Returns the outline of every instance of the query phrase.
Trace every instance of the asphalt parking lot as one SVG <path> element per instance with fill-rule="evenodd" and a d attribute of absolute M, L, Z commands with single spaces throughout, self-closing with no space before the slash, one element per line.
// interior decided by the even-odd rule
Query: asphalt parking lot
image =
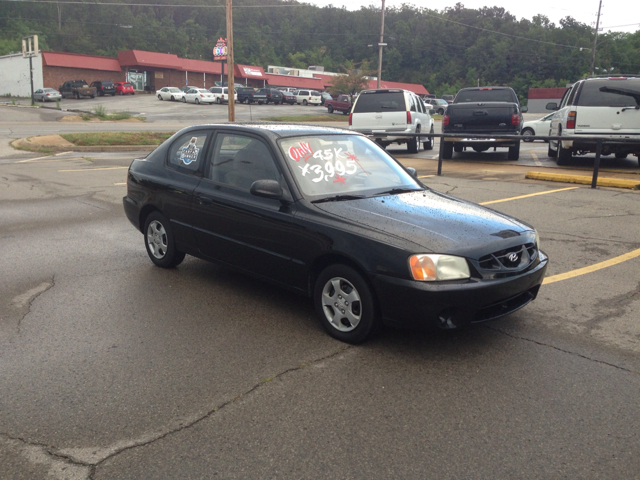
<path fill-rule="evenodd" d="M 456 158 L 444 163 L 443 176 L 435 176 L 437 150 L 405 156 L 401 149 L 390 149 L 431 188 L 482 204 L 534 224 L 540 233 L 542 249 L 550 256 L 550 268 L 536 301 L 505 319 L 463 331 L 420 333 L 386 329 L 370 343 L 352 348 L 325 335 L 308 300 L 192 257 L 170 272 L 153 267 L 146 254 L 141 234 L 130 225 L 121 209 L 127 168 L 136 153 L 65 153 L 54 157 L 5 149 L 0 151 L 0 392 L 0 477 L 7 478 L 390 478 L 639 478 L 640 310 L 639 191 L 547 183 L 523 178 L 536 158 L 513 163 L 499 157 Z M 57 122 L 58 112 L 8 112 L 0 107 L 0 135 L 11 139 L 30 131 L 49 132 L 73 127 Z M 182 117 L 164 117 L 171 106 L 147 113 L 152 129 L 182 124 Z M 542 142 L 525 146 L 541 161 Z M 318 107 L 259 106 L 254 108 L 312 110 Z M 608 165 L 632 175 L 636 165 Z M 203 112 L 218 107 L 188 105 Z"/>

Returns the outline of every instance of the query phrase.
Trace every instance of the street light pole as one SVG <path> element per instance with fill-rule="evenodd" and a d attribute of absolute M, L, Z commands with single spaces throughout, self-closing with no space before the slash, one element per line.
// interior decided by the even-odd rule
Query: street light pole
<path fill-rule="evenodd" d="M 379 46 L 379 59 L 378 63 L 377 84 L 377 88 L 380 89 L 381 82 L 382 62 L 382 52 L 384 44 L 383 42 L 384 32 L 384 26 L 385 4 L 385 0 L 382 0 L 381 26 Z"/>
<path fill-rule="evenodd" d="M 228 87 L 228 118 L 229 122 L 235 122 L 234 81 L 234 68 L 233 45 L 233 33 L 232 10 L 232 0 L 226 0 L 226 17 L 227 39 L 227 53 Z"/>
<path fill-rule="evenodd" d="M 602 0 L 600 0 L 595 30 L 594 40 L 592 52 L 592 57 L 590 73 L 590 77 L 593 77 L 594 73 L 595 62 L 597 42 L 599 27 L 599 22 L 602 4 Z"/>

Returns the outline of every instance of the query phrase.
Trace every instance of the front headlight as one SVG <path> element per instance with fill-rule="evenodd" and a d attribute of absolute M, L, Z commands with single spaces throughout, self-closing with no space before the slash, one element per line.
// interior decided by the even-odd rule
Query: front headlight
<path fill-rule="evenodd" d="M 411 273 L 414 279 L 420 281 L 435 281 L 465 279 L 470 277 L 470 271 L 467 262 L 465 258 L 450 255 L 428 254 L 418 254 L 410 257 L 409 261 Z"/>
<path fill-rule="evenodd" d="M 540 250 L 540 239 L 538 231 L 535 229 L 534 228 L 535 236 L 535 240 L 537 249 Z"/>

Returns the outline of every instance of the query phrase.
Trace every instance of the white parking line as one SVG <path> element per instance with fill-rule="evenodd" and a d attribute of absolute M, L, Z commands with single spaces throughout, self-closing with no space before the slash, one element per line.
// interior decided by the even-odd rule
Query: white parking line
<path fill-rule="evenodd" d="M 47 161 L 58 161 L 67 160 L 65 159 L 51 159 L 51 157 L 55 157 L 69 153 L 72 153 L 72 151 L 69 151 L 65 152 L 61 152 L 54 155 L 51 155 L 40 157 L 29 159 L 22 160 L 15 162 L 18 163 L 26 163 L 33 162 L 39 160 L 46 159 L 50 159 Z"/>
<path fill-rule="evenodd" d="M 103 168 L 92 168 L 72 169 L 58 170 L 58 172 L 82 172 L 91 171 L 108 170 L 123 169 L 127 169 L 130 167 L 105 167 Z"/>
<path fill-rule="evenodd" d="M 542 166 L 542 165 L 537 156 L 535 152 L 531 151 L 530 152 L 534 160 L 536 166 Z"/>

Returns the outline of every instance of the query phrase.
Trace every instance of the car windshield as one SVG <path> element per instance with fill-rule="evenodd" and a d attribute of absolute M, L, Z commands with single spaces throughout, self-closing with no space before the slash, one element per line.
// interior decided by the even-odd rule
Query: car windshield
<path fill-rule="evenodd" d="M 57 94 L 57 90 L 56 90 L 52 88 L 45 88 L 44 91 L 47 92 L 56 92 Z"/>
<path fill-rule="evenodd" d="M 126 83 L 122 86 L 127 87 L 132 87 L 132 84 L 128 83 Z"/>
<path fill-rule="evenodd" d="M 174 93 L 180 92 L 182 91 L 178 88 L 176 87 L 172 87 L 167 91 Z"/>
<path fill-rule="evenodd" d="M 331 198 L 347 195 L 370 196 L 398 189 L 416 190 L 424 188 L 383 150 L 366 137 L 358 135 L 322 135 L 287 138 L 280 141 L 279 145 L 301 190 L 306 196 Z"/>

